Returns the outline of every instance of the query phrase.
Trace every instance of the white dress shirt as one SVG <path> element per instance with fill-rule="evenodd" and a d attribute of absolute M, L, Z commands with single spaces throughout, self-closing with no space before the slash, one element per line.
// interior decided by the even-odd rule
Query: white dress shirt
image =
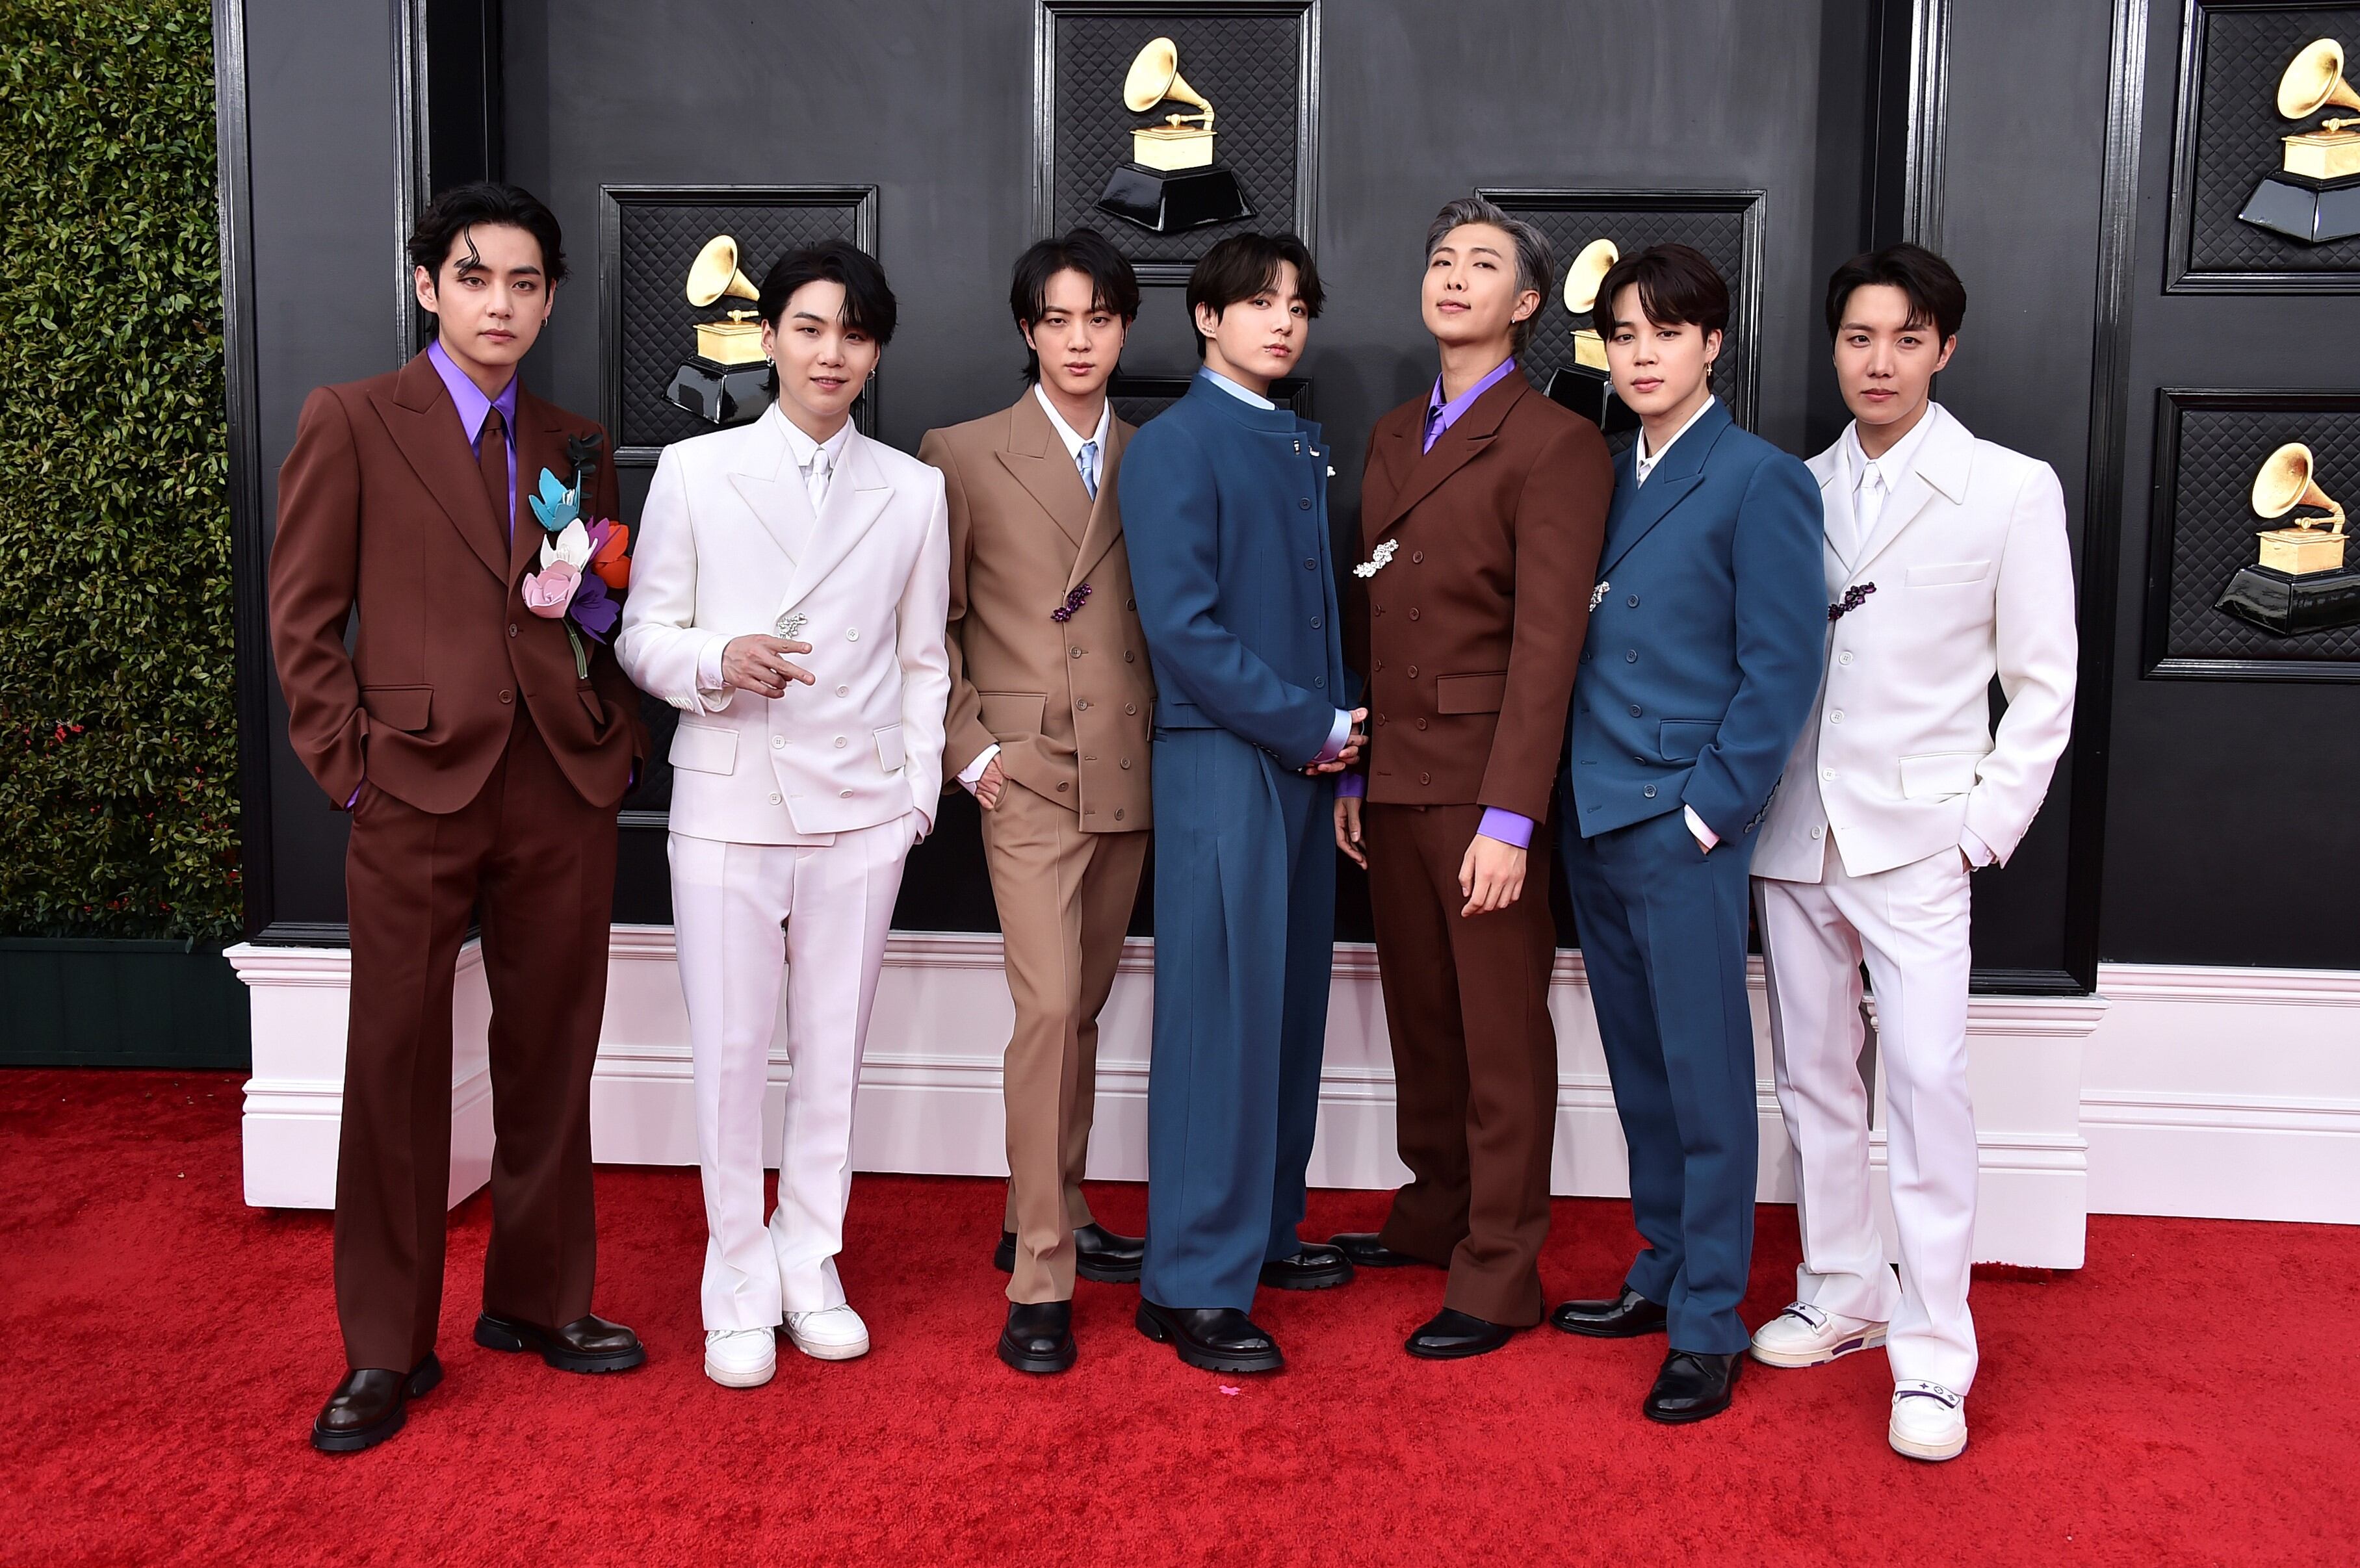
<path fill-rule="evenodd" d="M 1650 452 L 1644 429 L 1640 433 L 1633 450 L 1636 484 L 1643 485 L 1661 459 L 1671 448 L 1713 405 L 1716 400 L 1710 394 L 1659 449 Z M 1692 807 L 1683 807 L 1685 823 L 1703 851 L 1709 853 L 1721 841 Z"/>
<path fill-rule="evenodd" d="M 853 427 L 849 418 L 825 441 L 814 441 L 774 405 L 762 417 L 775 419 L 785 434 L 790 456 L 803 474 L 814 517 L 818 513 L 829 482 L 839 465 Z M 700 656 L 697 681 L 701 691 L 717 695 L 728 689 L 723 672 L 723 658 L 728 639 L 714 639 Z M 814 461 L 824 452 L 825 458 L 814 472 Z"/>

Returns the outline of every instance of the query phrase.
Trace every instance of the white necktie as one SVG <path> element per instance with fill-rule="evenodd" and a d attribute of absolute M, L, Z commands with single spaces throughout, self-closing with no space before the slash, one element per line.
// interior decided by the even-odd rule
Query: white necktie
<path fill-rule="evenodd" d="M 807 489 L 814 512 L 817 513 L 823 504 L 830 475 L 829 452 L 825 447 L 815 449 L 810 463 L 805 471 Z"/>
<path fill-rule="evenodd" d="M 1874 535 L 1888 497 L 1880 466 L 1873 462 L 1867 465 L 1858 495 L 1857 540 L 1863 542 Z"/>
<path fill-rule="evenodd" d="M 1076 460 L 1082 482 L 1087 494 L 1094 502 L 1097 497 L 1098 489 L 1097 467 L 1098 443 L 1094 441 L 1084 441 L 1076 453 Z"/>

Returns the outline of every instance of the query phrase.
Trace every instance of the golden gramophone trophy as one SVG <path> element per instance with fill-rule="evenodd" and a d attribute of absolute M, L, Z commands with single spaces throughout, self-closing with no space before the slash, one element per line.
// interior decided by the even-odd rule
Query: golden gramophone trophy
<path fill-rule="evenodd" d="M 1619 249 L 1611 240 L 1600 237 L 1584 247 L 1569 267 L 1562 295 L 1567 310 L 1582 322 L 1572 333 L 1576 363 L 1555 372 L 1546 393 L 1551 399 L 1594 422 L 1609 436 L 1638 429 L 1638 417 L 1617 397 L 1612 385 L 1602 336 L 1595 325 L 1598 297 L 1604 277 L 1620 259 Z"/>
<path fill-rule="evenodd" d="M 2345 511 L 2315 482 L 2315 457 L 2308 444 L 2290 442 L 2278 448 L 2264 462 L 2254 481 L 2250 502 L 2256 517 L 2276 522 L 2304 507 L 2320 513 L 2259 533 L 2258 561 L 2238 570 L 2215 607 L 2279 636 L 2360 625 L 2360 571 L 2346 567 Z"/>
<path fill-rule="evenodd" d="M 1136 56 L 1123 85 L 1123 103 L 1134 114 L 1149 113 L 1167 101 L 1194 105 L 1200 114 L 1172 113 L 1160 124 L 1133 128 L 1131 158 L 1109 173 L 1098 208 L 1161 235 L 1251 216 L 1233 172 L 1215 158 L 1214 106 L 1179 75 L 1175 44 L 1166 37 L 1151 40 Z"/>
<path fill-rule="evenodd" d="M 726 427 L 743 423 L 759 416 L 772 400 L 770 368 L 761 349 L 761 323 L 755 310 L 730 308 L 722 319 L 694 323 L 695 354 L 679 366 L 666 391 L 670 401 L 710 424 Z M 691 305 L 707 310 L 726 298 L 758 301 L 759 291 L 738 267 L 738 246 L 733 237 L 722 234 L 706 243 L 692 265 L 683 293 Z"/>
<path fill-rule="evenodd" d="M 2360 235 L 2360 116 L 2329 116 L 2317 126 L 2283 136 L 2282 170 L 2262 180 L 2239 215 L 2242 221 L 2309 245 Z M 2303 48 L 2281 76 L 2276 100 L 2278 111 L 2285 119 L 2302 121 L 2328 107 L 2360 111 L 2360 95 L 2344 78 L 2344 47 L 2334 38 L 2321 38 Z"/>

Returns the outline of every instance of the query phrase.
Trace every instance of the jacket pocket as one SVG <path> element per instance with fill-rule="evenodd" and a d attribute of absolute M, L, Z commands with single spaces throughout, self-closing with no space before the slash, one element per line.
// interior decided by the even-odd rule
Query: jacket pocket
<path fill-rule="evenodd" d="M 361 691 L 361 703 L 372 724 L 411 733 L 423 732 L 429 725 L 432 688 L 427 685 L 364 687 Z"/>
<path fill-rule="evenodd" d="M 1717 721 L 1701 721 L 1665 720 L 1659 725 L 1659 753 L 1665 760 L 1672 762 L 1691 762 L 1698 759 L 1703 748 L 1716 738 L 1719 725 Z"/>
<path fill-rule="evenodd" d="M 1504 694 L 1506 671 L 1442 675 L 1437 680 L 1437 712 L 1441 714 L 1495 713 L 1501 711 Z"/>
<path fill-rule="evenodd" d="M 886 772 L 890 773 L 901 770 L 904 767 L 905 759 L 902 725 L 897 724 L 879 729 L 873 734 L 880 764 Z"/>
<path fill-rule="evenodd" d="M 1972 583 L 1983 581 L 1989 575 L 1992 563 L 1988 561 L 1930 564 L 1910 567 L 1907 580 L 1909 587 L 1925 587 Z"/>
<path fill-rule="evenodd" d="M 1045 711 L 1045 695 L 1000 691 L 979 691 L 980 715 L 984 726 L 1000 742 L 1030 738 L 1043 733 Z"/>
<path fill-rule="evenodd" d="M 733 773 L 738 737 L 737 730 L 683 722 L 678 725 L 668 756 L 674 768 L 721 775 Z"/>
<path fill-rule="evenodd" d="M 1976 783 L 1976 768 L 1983 754 L 1975 752 L 1954 752 L 1903 757 L 1900 761 L 1901 792 L 1905 799 L 1929 799 L 1955 796 L 1970 792 Z"/>

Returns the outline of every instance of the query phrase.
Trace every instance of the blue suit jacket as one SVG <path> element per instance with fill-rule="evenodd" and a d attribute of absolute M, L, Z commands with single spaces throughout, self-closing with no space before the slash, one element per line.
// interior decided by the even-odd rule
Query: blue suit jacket
<path fill-rule="evenodd" d="M 1688 805 L 1724 843 L 1744 843 L 1759 822 L 1817 697 L 1827 624 L 1821 558 L 1824 523 L 1819 489 L 1805 463 L 1740 428 L 1717 403 L 1667 450 L 1643 487 L 1636 482 L 1633 451 L 1620 453 L 1592 613 L 1573 698 L 1568 749 L 1574 828 L 1586 838 Z"/>
<path fill-rule="evenodd" d="M 1290 768 L 1306 767 L 1326 747 L 1346 693 L 1326 500 L 1328 459 L 1319 428 L 1283 408 L 1263 411 L 1198 376 L 1184 397 L 1140 429 L 1125 448 L 1118 485 L 1133 584 L 1157 687 L 1155 723 L 1164 728 L 1218 727 L 1273 753 Z"/>

